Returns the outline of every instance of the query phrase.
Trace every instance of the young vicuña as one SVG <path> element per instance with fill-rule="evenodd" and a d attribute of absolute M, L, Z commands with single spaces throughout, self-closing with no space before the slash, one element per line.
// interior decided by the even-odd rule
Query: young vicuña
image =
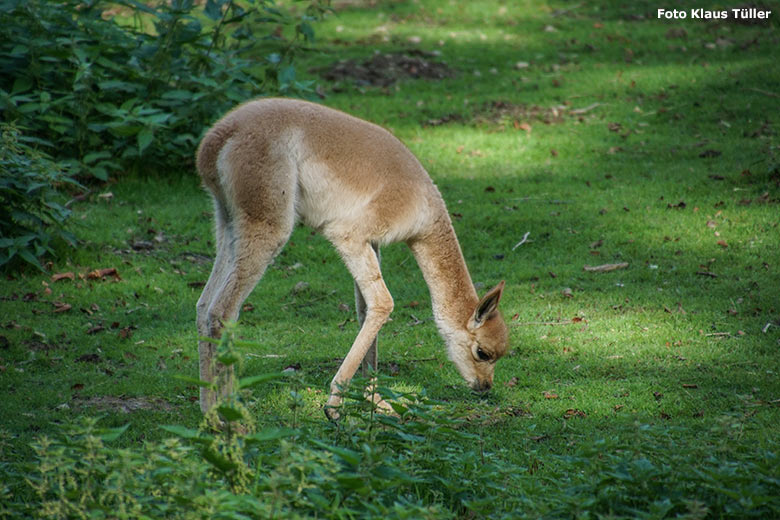
<path fill-rule="evenodd" d="M 355 293 L 360 331 L 332 381 L 325 412 L 332 419 L 339 416 L 335 409 L 341 404 L 340 389 L 350 381 L 361 363 L 377 368 L 376 336 L 393 309 L 393 301 L 380 272 L 379 246 L 404 240 L 415 256 L 430 291 L 435 322 L 446 343 L 449 356 L 472 389 L 480 391 L 491 389 L 495 363 L 507 351 L 508 329 L 497 307 L 504 287 L 503 280 L 480 300 L 474 288 L 442 196 L 418 160 L 397 138 L 379 126 L 317 104 L 292 99 L 261 99 L 248 102 L 229 112 L 208 131 L 197 150 L 197 167 L 203 183 L 213 197 L 216 226 L 216 257 L 211 275 L 196 306 L 199 335 L 217 339 L 225 322 L 236 320 L 240 307 L 287 240 L 299 219 L 325 236 L 339 252 L 355 282 Z M 204 340 L 199 342 L 200 378 L 205 381 L 230 380 L 231 374 L 215 360 L 215 344 Z M 200 405 L 205 414 L 216 402 L 216 392 L 205 387 L 201 389 Z"/>

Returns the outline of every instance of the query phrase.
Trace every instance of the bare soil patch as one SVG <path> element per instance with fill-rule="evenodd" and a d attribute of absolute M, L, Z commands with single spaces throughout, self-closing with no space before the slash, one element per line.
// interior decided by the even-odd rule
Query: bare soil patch
<path fill-rule="evenodd" d="M 354 60 L 341 60 L 323 69 L 316 70 L 324 79 L 334 82 L 352 81 L 359 86 L 372 86 L 387 87 L 402 79 L 417 79 L 438 80 L 454 77 L 457 73 L 444 62 L 432 61 L 438 54 L 419 50 L 411 50 L 401 53 L 377 53 L 362 62 Z"/>

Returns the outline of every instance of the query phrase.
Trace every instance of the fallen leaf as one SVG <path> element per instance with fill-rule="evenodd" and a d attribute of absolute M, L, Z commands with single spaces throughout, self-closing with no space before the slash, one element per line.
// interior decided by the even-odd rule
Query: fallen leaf
<path fill-rule="evenodd" d="M 569 419 L 575 417 L 579 417 L 583 418 L 587 416 L 588 415 L 584 412 L 580 410 L 574 409 L 567 409 L 565 413 L 564 414 L 564 419 Z"/>
<path fill-rule="evenodd" d="M 718 240 L 717 243 L 720 246 L 725 249 L 726 248 L 728 248 L 728 244 L 723 240 Z"/>
<path fill-rule="evenodd" d="M 516 377 L 512 377 L 510 380 L 505 383 L 505 386 L 508 387 L 514 387 L 516 386 L 518 382 L 518 378 Z"/>
<path fill-rule="evenodd" d="M 682 387 L 688 389 L 697 389 L 699 385 L 695 384 L 682 384 Z"/>
<path fill-rule="evenodd" d="M 52 282 L 56 282 L 65 279 L 74 280 L 75 276 L 73 272 L 67 272 L 63 273 L 57 273 L 52 275 L 51 280 Z"/>
<path fill-rule="evenodd" d="M 102 279 L 108 276 L 112 276 L 116 280 L 121 280 L 120 276 L 117 269 L 112 267 L 113 268 L 96 269 L 92 271 L 87 274 L 87 279 Z"/>
<path fill-rule="evenodd" d="M 559 397 L 559 396 L 553 392 L 546 391 L 542 393 L 545 399 L 549 399 L 551 400 L 560 398 Z"/>
<path fill-rule="evenodd" d="M 53 312 L 56 313 L 60 313 L 68 311 L 72 309 L 72 305 L 67 303 L 59 302 L 54 301 L 53 304 L 55 308 Z"/>
<path fill-rule="evenodd" d="M 84 389 L 84 384 L 80 383 L 76 383 L 71 386 L 71 389 L 75 391 L 79 391 Z"/>
<path fill-rule="evenodd" d="M 96 333 L 104 330 L 104 327 L 101 325 L 97 325 L 90 328 L 85 332 L 88 334 L 94 334 Z"/>

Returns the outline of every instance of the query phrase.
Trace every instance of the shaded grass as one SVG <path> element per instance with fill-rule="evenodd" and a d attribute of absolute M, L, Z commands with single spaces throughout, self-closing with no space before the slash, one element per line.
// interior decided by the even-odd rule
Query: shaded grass
<path fill-rule="evenodd" d="M 338 59 L 412 48 L 436 49 L 459 76 L 438 82 L 402 81 L 386 89 L 342 83 L 324 102 L 389 127 L 410 146 L 433 176 L 447 202 L 473 278 L 483 289 L 504 278 L 509 286 L 501 305 L 511 325 L 512 352 L 497 366 L 497 386 L 487 399 L 470 395 L 446 357 L 432 321 L 428 292 L 408 250 L 400 244 L 383 249 L 383 270 L 397 307 L 380 337 L 380 367 L 402 391 L 426 391 L 472 416 L 471 424 L 494 454 L 527 468 L 532 477 L 564 482 L 568 471 L 588 471 L 561 457 L 608 443 L 642 456 L 646 427 L 664 442 L 643 454 L 660 463 L 666 450 L 692 468 L 709 457 L 744 468 L 764 451 L 777 455 L 780 325 L 778 121 L 777 22 L 759 26 L 655 21 L 652 4 L 581 6 L 557 16 L 555 10 L 572 6 L 523 2 L 379 2 L 375 8 L 346 7 L 322 25 L 320 53 L 311 58 L 312 67 Z M 123 280 L 52 281 L 33 272 L 4 282 L 1 295 L 3 425 L 14 437 L 3 459 L 26 459 L 31 437 L 79 414 L 101 414 L 107 426 L 131 422 L 127 443 L 162 437 L 158 423 L 197 423 L 196 387 L 171 378 L 173 374 L 196 374 L 194 307 L 213 254 L 209 203 L 190 174 L 172 180 L 126 179 L 107 188 L 114 196 L 74 205 L 75 219 L 86 242 L 51 271 L 85 273 L 95 268 L 117 267 Z M 319 423 L 327 384 L 356 333 L 350 278 L 331 246 L 302 226 L 251 296 L 241 318 L 241 334 L 258 342 L 244 369 L 250 375 L 299 365 L 305 381 L 306 422 Z M 140 410 L 129 416 L 85 407 L 73 399 L 108 395 L 166 399 L 173 409 Z M 251 397 L 259 419 L 273 425 L 290 419 L 285 389 L 260 387 Z M 493 119 L 490 104 L 498 100 L 516 107 L 562 107 L 562 121 L 549 124 L 522 115 Z M 629 262 L 629 268 L 604 274 L 583 272 L 583 264 Z M 54 314 L 53 300 L 72 304 L 72 310 Z M 459 118 L 435 127 L 426 122 L 453 114 Z M 683 27 L 686 38 L 666 38 L 672 27 Z M 599 103 L 579 117 L 566 114 Z M 512 251 L 526 231 L 530 240 Z M 96 353 L 98 362 L 78 360 Z"/>

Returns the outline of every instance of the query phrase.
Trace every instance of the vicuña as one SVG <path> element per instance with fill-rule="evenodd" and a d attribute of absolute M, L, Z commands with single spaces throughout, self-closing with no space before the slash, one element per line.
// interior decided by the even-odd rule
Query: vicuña
<path fill-rule="evenodd" d="M 337 418 L 341 392 L 361 365 L 377 367 L 376 337 L 393 310 L 393 300 L 384 282 L 380 268 L 379 246 L 403 240 L 411 248 L 431 293 L 434 318 L 452 360 L 466 382 L 476 391 L 486 391 L 492 387 L 495 363 L 507 351 L 508 335 L 506 324 L 497 308 L 504 286 L 503 280 L 480 300 L 472 282 L 443 199 L 421 163 L 397 138 L 381 127 L 330 108 L 300 100 L 269 98 L 247 102 L 230 111 L 207 132 L 197 151 L 197 167 L 203 183 L 213 197 L 216 226 L 216 258 L 209 278 L 196 306 L 199 335 L 217 339 L 225 322 L 236 320 L 242 304 L 291 235 L 296 221 L 301 221 L 324 235 L 338 251 L 355 281 L 355 297 L 360 331 L 333 379 L 325 411 L 331 419 Z M 215 361 L 215 343 L 203 340 L 199 342 L 200 379 L 210 382 L 232 380 L 230 371 Z M 230 390 L 223 386 L 217 391 L 201 387 L 200 406 L 205 414 L 216 402 L 217 396 Z M 380 407 L 388 404 L 378 399 Z"/>

